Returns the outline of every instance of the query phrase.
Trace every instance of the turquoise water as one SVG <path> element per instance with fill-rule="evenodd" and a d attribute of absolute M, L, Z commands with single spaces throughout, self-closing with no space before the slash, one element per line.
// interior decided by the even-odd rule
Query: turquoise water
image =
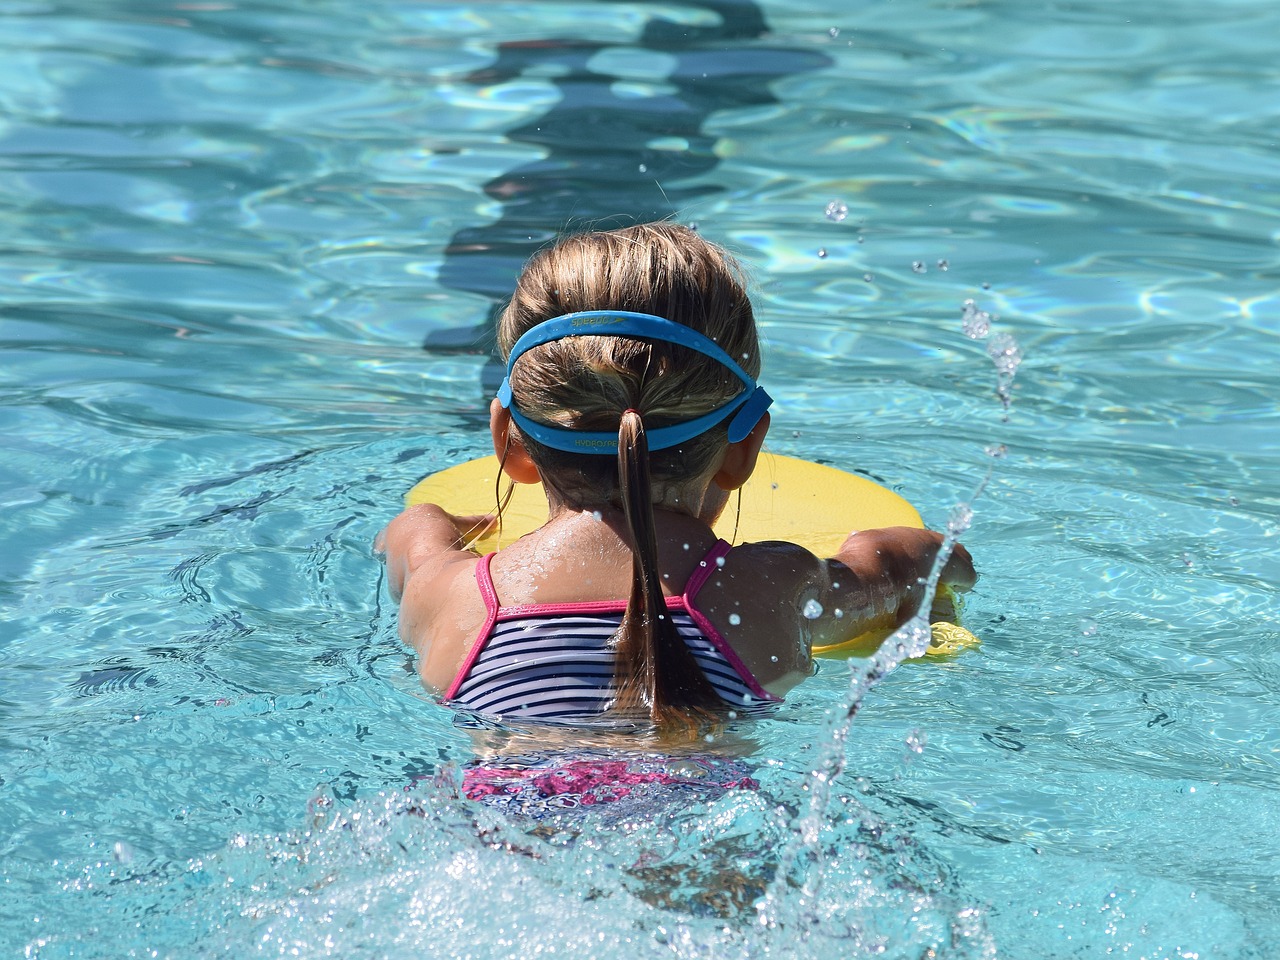
<path fill-rule="evenodd" d="M 1280 662 L 1276 621 L 1280 519 L 1280 163 L 1274 3 L 1000 3 L 598 2 L 0 2 L 0 436 L 0 945 L 16 956 L 671 957 L 1269 958 L 1280 939 Z M 972 498 L 970 545 L 984 573 L 966 615 L 984 645 L 949 662 L 903 665 L 872 688 L 842 744 L 830 725 L 851 697 L 847 665 L 827 661 L 778 718 L 751 726 L 762 789 L 702 805 L 575 821 L 542 838 L 475 811 L 451 792 L 470 742 L 418 687 L 368 544 L 421 475 L 485 451 L 488 317 L 522 258 L 562 226 L 673 214 L 734 249 L 752 267 L 776 409 L 771 448 L 868 473 L 910 498 L 934 526 Z M 1002 404 L 993 342 L 1024 357 Z M 968 319 L 990 314 L 987 339 L 965 336 Z"/>

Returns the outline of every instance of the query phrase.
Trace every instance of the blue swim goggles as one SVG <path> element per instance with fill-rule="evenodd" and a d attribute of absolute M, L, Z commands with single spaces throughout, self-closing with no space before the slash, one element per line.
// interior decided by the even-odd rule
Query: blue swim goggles
<path fill-rule="evenodd" d="M 738 442 L 745 438 L 760 420 L 772 402 L 772 398 L 727 353 L 708 337 L 686 326 L 654 315 L 625 311 L 583 311 L 569 314 L 540 323 L 526 331 L 516 342 L 509 356 L 506 374 L 497 394 L 497 399 L 523 433 L 537 442 L 557 450 L 594 454 L 617 454 L 617 432 L 574 430 L 535 422 L 522 415 L 514 405 L 509 378 L 516 362 L 529 349 L 572 336 L 620 336 L 668 342 L 693 350 L 717 361 L 742 381 L 743 389 L 724 405 L 696 418 L 646 431 L 650 451 L 670 448 L 705 432 L 736 411 L 728 427 L 728 441 Z"/>

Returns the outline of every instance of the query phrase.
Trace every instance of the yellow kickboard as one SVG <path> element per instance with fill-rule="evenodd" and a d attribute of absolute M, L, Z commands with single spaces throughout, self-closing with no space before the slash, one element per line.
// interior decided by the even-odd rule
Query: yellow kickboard
<path fill-rule="evenodd" d="M 800 544 L 818 556 L 833 557 L 849 534 L 857 530 L 893 526 L 923 527 L 920 515 L 905 499 L 870 480 L 827 466 L 795 458 L 763 453 L 751 478 L 742 490 L 741 509 L 735 537 L 735 508 L 732 501 L 714 528 L 717 536 L 739 543 L 779 540 Z M 406 505 L 432 502 L 457 515 L 483 515 L 494 511 L 499 493 L 505 493 L 508 481 L 501 478 L 497 459 L 491 456 L 469 461 L 424 478 L 406 494 Z M 540 526 L 547 520 L 547 503 L 540 485 L 517 484 L 503 515 L 501 542 L 509 543 Z M 927 656 L 951 656 L 979 642 L 971 633 L 952 623 L 936 623 Z M 858 657 L 873 652 L 891 632 L 892 628 L 871 631 L 841 644 L 814 648 L 815 656 Z M 482 554 L 500 548 L 496 530 L 469 543 Z"/>

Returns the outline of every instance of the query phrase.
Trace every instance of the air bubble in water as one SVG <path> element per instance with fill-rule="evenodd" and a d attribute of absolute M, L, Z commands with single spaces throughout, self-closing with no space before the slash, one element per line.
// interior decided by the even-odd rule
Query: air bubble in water
<path fill-rule="evenodd" d="M 994 444 L 986 447 L 983 452 L 994 459 L 1002 459 L 1007 456 L 1008 448 L 1006 444 Z"/>
<path fill-rule="evenodd" d="M 1098 624 L 1094 619 L 1087 617 L 1081 617 L 1079 621 L 1079 628 L 1081 636 L 1095 636 L 1098 632 Z"/>
<path fill-rule="evenodd" d="M 911 267 L 914 273 L 923 274 L 927 272 L 927 265 L 922 261 L 913 261 Z"/>
<path fill-rule="evenodd" d="M 938 259 L 936 264 L 938 269 L 944 272 L 949 271 L 949 261 L 945 259 Z"/>
<path fill-rule="evenodd" d="M 740 625 L 741 621 L 740 615 L 736 613 L 731 613 L 728 618 L 730 625 L 736 626 Z"/>
<path fill-rule="evenodd" d="M 641 163 L 638 167 L 638 171 L 641 173 L 647 173 L 647 164 Z"/>
<path fill-rule="evenodd" d="M 802 609 L 802 615 L 807 619 L 813 620 L 821 617 L 824 611 L 822 605 L 815 599 L 810 598 L 804 605 Z"/>
<path fill-rule="evenodd" d="M 972 299 L 966 299 L 962 305 L 962 328 L 965 335 L 971 339 L 977 340 L 986 338 L 990 331 L 991 315 L 986 311 L 980 309 Z"/>
<path fill-rule="evenodd" d="M 911 752 L 918 755 L 923 753 L 928 741 L 926 733 L 918 729 L 913 729 L 907 736 L 904 743 Z"/>
<path fill-rule="evenodd" d="M 833 39 L 837 38 L 840 33 L 840 28 L 836 27 L 831 27 L 828 32 L 829 36 Z"/>
<path fill-rule="evenodd" d="M 820 248 L 817 253 L 818 257 L 821 259 L 827 258 L 828 254 L 826 248 Z"/>
<path fill-rule="evenodd" d="M 865 282 L 869 283 L 873 282 L 875 278 L 874 274 L 870 273 L 866 273 L 863 278 Z"/>
<path fill-rule="evenodd" d="M 840 222 L 845 220 L 848 215 L 848 208 L 847 204 L 839 200 L 833 200 L 826 205 L 825 214 L 826 218 L 834 222 Z"/>

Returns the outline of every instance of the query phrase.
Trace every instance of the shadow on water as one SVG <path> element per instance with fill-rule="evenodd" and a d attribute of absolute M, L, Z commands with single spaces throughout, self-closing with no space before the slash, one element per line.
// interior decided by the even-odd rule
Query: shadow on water
<path fill-rule="evenodd" d="M 595 60 L 612 48 L 603 42 L 556 38 L 499 45 L 496 62 L 468 78 L 481 87 L 502 84 L 523 77 L 552 77 L 560 98 L 546 113 L 506 134 L 509 141 L 534 145 L 545 157 L 501 174 L 484 185 L 485 194 L 502 204 L 502 215 L 493 223 L 459 230 L 449 242 L 439 276 L 441 285 L 493 300 L 489 320 L 476 326 L 432 331 L 423 347 L 434 352 L 490 352 L 499 303 L 508 296 L 526 258 L 558 232 L 576 228 L 611 228 L 669 217 L 724 189 L 703 179 L 717 166 L 716 138 L 702 127 L 716 112 L 779 103 L 769 88 L 774 80 L 823 68 L 831 62 L 824 54 L 762 42 L 769 30 L 761 9 L 749 0 L 693 0 L 685 6 L 714 15 L 714 24 L 682 24 L 655 14 L 632 47 L 665 56 L 670 71 L 657 82 L 619 86 L 617 76 L 602 72 Z M 496 366 L 484 376 L 486 392 L 497 386 Z"/>

